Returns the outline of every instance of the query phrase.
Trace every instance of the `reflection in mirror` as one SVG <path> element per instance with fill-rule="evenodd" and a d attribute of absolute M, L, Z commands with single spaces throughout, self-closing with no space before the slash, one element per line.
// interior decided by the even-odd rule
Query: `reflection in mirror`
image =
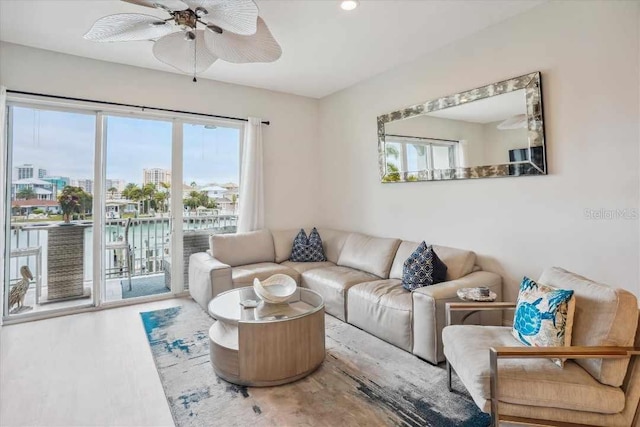
<path fill-rule="evenodd" d="M 539 73 L 529 75 L 432 101 L 378 118 L 379 128 L 382 182 L 388 182 L 471 178 L 496 176 L 540 175 L 546 173 Z"/>

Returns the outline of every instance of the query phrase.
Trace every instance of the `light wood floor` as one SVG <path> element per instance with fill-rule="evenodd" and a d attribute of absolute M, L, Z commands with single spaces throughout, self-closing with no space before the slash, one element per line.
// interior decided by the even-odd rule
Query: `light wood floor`
<path fill-rule="evenodd" d="M 162 301 L 8 326 L 0 327 L 0 426 L 173 426 L 173 421 L 144 332 L 139 312 L 186 304 L 187 298 Z M 503 423 L 501 427 L 511 426 Z"/>
<path fill-rule="evenodd" d="M 0 426 L 172 426 L 173 422 L 144 332 L 139 312 L 185 304 L 186 299 L 173 299 L 163 301 L 8 326 L 0 327 Z"/>

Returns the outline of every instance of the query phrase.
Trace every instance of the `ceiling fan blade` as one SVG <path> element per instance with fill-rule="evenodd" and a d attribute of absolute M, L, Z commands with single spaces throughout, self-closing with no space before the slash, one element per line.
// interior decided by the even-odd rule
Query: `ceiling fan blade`
<path fill-rule="evenodd" d="M 237 34 L 246 35 L 251 35 L 256 33 L 256 29 L 258 14 L 258 8 L 253 0 L 182 0 L 193 10 L 198 14 L 200 20 L 208 24 L 214 25 Z"/>
<path fill-rule="evenodd" d="M 195 72 L 199 73 L 210 67 L 217 59 L 205 46 L 204 37 L 204 30 L 195 30 L 196 40 L 187 40 L 185 32 L 177 32 L 163 37 L 155 42 L 153 48 L 153 53 L 157 59 L 185 73 L 194 73 L 194 59 L 195 61 Z"/>
<path fill-rule="evenodd" d="M 205 30 L 205 43 L 207 48 L 215 55 L 221 59 L 234 63 L 272 62 L 280 58 L 282 51 L 281 47 L 274 38 L 262 18 L 257 18 L 257 30 L 254 35 L 246 36 L 224 31 L 220 34 L 209 29 Z"/>
<path fill-rule="evenodd" d="M 136 41 L 155 39 L 180 30 L 176 26 L 161 19 L 154 16 L 141 14 L 117 14 L 104 17 L 96 21 L 91 28 L 84 36 L 85 39 L 94 41 L 103 42 Z"/>
<path fill-rule="evenodd" d="M 184 10 L 190 7 L 182 1 L 178 0 L 121 0 L 125 2 L 147 7 L 155 8 L 168 9 L 172 11 L 177 11 Z"/>

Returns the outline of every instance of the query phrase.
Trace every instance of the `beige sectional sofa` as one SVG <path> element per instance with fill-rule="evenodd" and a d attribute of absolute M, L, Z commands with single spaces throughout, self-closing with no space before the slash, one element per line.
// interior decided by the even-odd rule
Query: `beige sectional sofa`
<path fill-rule="evenodd" d="M 276 273 L 286 274 L 295 279 L 298 285 L 318 292 L 324 299 L 326 312 L 432 363 L 444 361 L 441 340 L 441 332 L 445 325 L 445 306 L 447 302 L 459 301 L 456 292 L 459 288 L 486 286 L 498 294 L 498 301 L 502 300 L 502 281 L 499 275 L 483 271 L 475 264 L 476 256 L 470 251 L 434 245 L 435 252 L 448 267 L 447 281 L 410 292 L 402 288 L 403 263 L 420 243 L 329 229 L 319 229 L 327 261 L 307 263 L 289 261 L 293 240 L 299 229 L 291 230 L 263 230 L 247 233 L 216 235 L 210 236 L 210 249 L 205 253 L 192 254 L 189 260 L 189 290 L 192 296 L 205 310 L 209 301 L 218 294 L 230 289 L 251 285 L 255 277 L 263 280 Z M 478 313 L 473 320 L 481 324 L 500 324 L 500 313 Z"/>

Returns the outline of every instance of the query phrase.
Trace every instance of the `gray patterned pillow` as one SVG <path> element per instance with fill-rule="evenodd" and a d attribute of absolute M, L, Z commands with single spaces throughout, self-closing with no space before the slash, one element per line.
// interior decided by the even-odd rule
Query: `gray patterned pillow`
<path fill-rule="evenodd" d="M 294 239 L 290 261 L 295 262 L 321 262 L 326 261 L 326 258 L 323 249 L 322 241 L 316 228 L 314 227 L 308 238 L 303 228 Z"/>

